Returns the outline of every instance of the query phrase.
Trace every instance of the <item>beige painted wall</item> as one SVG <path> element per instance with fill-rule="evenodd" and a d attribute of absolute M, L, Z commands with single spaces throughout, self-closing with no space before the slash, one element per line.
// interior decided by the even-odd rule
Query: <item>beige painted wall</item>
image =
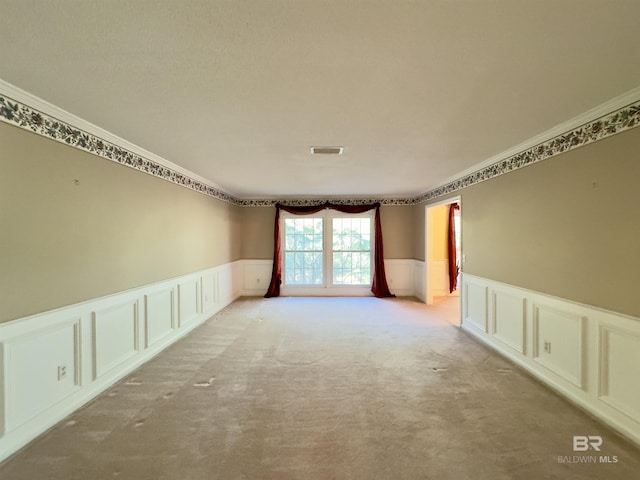
<path fill-rule="evenodd" d="M 412 206 L 412 222 L 414 230 L 413 258 L 421 261 L 425 261 L 425 245 L 426 239 L 425 235 L 426 231 L 425 219 L 426 219 L 425 207 L 426 203 Z"/>
<path fill-rule="evenodd" d="M 112 293 L 243 258 L 272 259 L 274 208 L 238 208 L 5 124 L 0 124 L 0 225 L 0 322 Z M 640 305 L 635 299 L 634 272 L 640 268 L 640 255 L 633 246 L 640 233 L 640 192 L 640 127 L 460 191 L 462 198 L 463 251 L 468 259 L 462 269 L 472 274 L 631 315 L 640 316 Z M 415 258 L 424 261 L 424 230 L 425 204 L 399 207 L 384 206 L 381 210 L 386 258 Z"/>
<path fill-rule="evenodd" d="M 462 200 L 462 246 L 467 259 L 462 271 L 479 276 L 629 315 L 640 316 L 640 303 L 637 299 L 637 280 L 634 275 L 640 270 L 640 254 L 636 247 L 640 232 L 640 127 L 465 189 L 461 192 Z M 416 224 L 416 243 L 425 242 L 419 235 L 420 226 Z"/>
<path fill-rule="evenodd" d="M 184 188 L 6 124 L 0 123 L 0 260 L 0 323 L 5 321 L 94 298 L 225 263 L 241 258 L 241 216 L 238 208 Z"/>
<path fill-rule="evenodd" d="M 243 225 L 242 248 L 242 258 L 249 259 L 273 259 L 273 235 L 275 211 L 275 207 L 246 207 L 242 209 L 241 216 Z M 392 259 L 401 259 L 412 258 L 414 238 L 413 221 L 413 206 L 382 206 L 381 211 L 381 218 L 383 233 L 385 258 Z"/>
<path fill-rule="evenodd" d="M 415 234 L 414 230 L 413 213 L 413 206 L 382 206 L 380 212 L 384 244 L 384 255 L 385 259 L 409 259 L 413 257 L 413 247 Z"/>
<path fill-rule="evenodd" d="M 267 259 L 272 260 L 274 252 L 274 235 L 275 207 L 243 207 L 241 210 L 241 216 L 243 225 L 242 246 L 242 258 L 247 259 Z"/>

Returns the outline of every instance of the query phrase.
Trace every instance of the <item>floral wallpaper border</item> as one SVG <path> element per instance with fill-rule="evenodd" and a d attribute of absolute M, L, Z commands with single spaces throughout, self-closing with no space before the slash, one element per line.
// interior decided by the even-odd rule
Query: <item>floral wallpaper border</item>
<path fill-rule="evenodd" d="M 477 171 L 429 191 L 413 199 L 416 204 L 425 202 L 460 190 L 464 188 L 566 152 L 603 139 L 630 129 L 640 126 L 640 100 L 628 105 L 558 136 L 492 164 Z"/>
<path fill-rule="evenodd" d="M 454 193 L 464 188 L 600 140 L 635 127 L 640 126 L 640 100 L 612 112 L 599 118 L 551 139 L 418 196 L 409 198 L 348 198 L 344 199 L 326 198 L 292 199 L 241 199 L 189 177 L 183 174 L 36 110 L 22 103 L 0 94 L 0 120 L 110 160 L 232 204 L 245 207 L 263 207 L 272 206 L 279 202 L 295 206 L 313 205 L 327 200 L 344 205 L 379 202 L 383 205 L 413 205 L 425 202 Z"/>
<path fill-rule="evenodd" d="M 223 191 L 214 188 L 167 167 L 75 127 L 0 94 L 0 119 L 6 122 L 49 138 L 143 172 L 224 201 L 238 205 L 239 199 Z"/>
<path fill-rule="evenodd" d="M 336 204 L 343 205 L 352 205 L 369 204 L 379 202 L 383 205 L 391 205 L 395 206 L 404 205 L 412 205 L 416 203 L 413 198 L 359 198 L 361 197 L 347 198 L 320 197 L 316 198 L 308 198 L 300 199 L 284 198 L 276 200 L 272 199 L 244 199 L 239 201 L 239 205 L 250 207 L 262 207 L 275 206 L 276 203 L 292 206 L 306 206 L 315 205 L 329 201 Z"/>

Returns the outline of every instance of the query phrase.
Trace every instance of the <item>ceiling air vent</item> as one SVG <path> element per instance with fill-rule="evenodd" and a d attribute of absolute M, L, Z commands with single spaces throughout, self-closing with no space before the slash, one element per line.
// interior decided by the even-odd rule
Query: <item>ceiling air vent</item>
<path fill-rule="evenodd" d="M 344 147 L 330 147 L 324 146 L 320 147 L 318 146 L 316 147 L 312 147 L 310 148 L 311 154 L 321 154 L 340 155 L 344 152 Z"/>

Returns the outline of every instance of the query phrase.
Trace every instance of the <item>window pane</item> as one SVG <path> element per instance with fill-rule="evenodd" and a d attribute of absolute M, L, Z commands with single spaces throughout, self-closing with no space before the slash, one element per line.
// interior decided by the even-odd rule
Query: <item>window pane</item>
<path fill-rule="evenodd" d="M 285 283 L 292 283 L 294 280 L 295 270 L 294 266 L 295 262 L 294 258 L 295 254 L 293 253 L 285 252 Z"/>
<path fill-rule="evenodd" d="M 332 228 L 332 242 L 333 252 L 332 256 L 333 266 L 333 285 L 367 285 L 371 283 L 371 217 L 346 217 L 344 218 L 334 218 Z"/>
<path fill-rule="evenodd" d="M 370 218 L 366 217 L 357 217 L 355 218 L 335 218 L 333 221 L 333 239 L 332 244 L 334 250 L 370 250 L 371 246 L 371 242 L 370 238 L 371 234 L 370 230 L 371 226 Z"/>
<path fill-rule="evenodd" d="M 313 249 L 316 250 L 323 250 L 323 235 L 321 234 L 315 234 L 313 238 Z"/>
<path fill-rule="evenodd" d="M 333 252 L 333 284 L 338 285 L 368 285 L 371 283 L 370 252 Z"/>
<path fill-rule="evenodd" d="M 284 243 L 285 251 L 321 251 L 323 248 L 323 235 L 322 222 L 314 222 L 314 219 L 297 219 L 287 218 L 285 221 L 285 234 Z"/>
<path fill-rule="evenodd" d="M 284 241 L 284 283 L 290 285 L 323 285 L 323 219 L 316 217 L 297 217 L 284 219 Z"/>

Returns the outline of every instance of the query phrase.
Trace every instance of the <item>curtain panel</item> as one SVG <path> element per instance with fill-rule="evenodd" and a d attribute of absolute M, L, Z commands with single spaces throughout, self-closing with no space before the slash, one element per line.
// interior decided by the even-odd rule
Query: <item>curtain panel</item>
<path fill-rule="evenodd" d="M 395 296 L 390 292 L 387 282 L 384 267 L 382 232 L 380 217 L 380 203 L 357 205 L 342 205 L 326 202 L 318 205 L 300 207 L 283 205 L 279 203 L 276 204 L 276 210 L 274 230 L 274 252 L 272 274 L 270 284 L 265 296 L 266 298 L 279 296 L 282 282 L 282 252 L 280 230 L 280 210 L 299 215 L 308 215 L 316 213 L 327 208 L 336 210 L 342 213 L 358 214 L 375 209 L 374 228 L 374 264 L 373 279 L 371 291 L 378 298 Z"/>
<path fill-rule="evenodd" d="M 459 203 L 454 203 L 449 205 L 448 239 L 447 243 L 448 249 L 448 261 L 449 283 L 450 294 L 457 289 L 457 279 L 459 271 L 457 263 L 457 258 L 455 234 L 455 211 L 460 209 Z"/>

